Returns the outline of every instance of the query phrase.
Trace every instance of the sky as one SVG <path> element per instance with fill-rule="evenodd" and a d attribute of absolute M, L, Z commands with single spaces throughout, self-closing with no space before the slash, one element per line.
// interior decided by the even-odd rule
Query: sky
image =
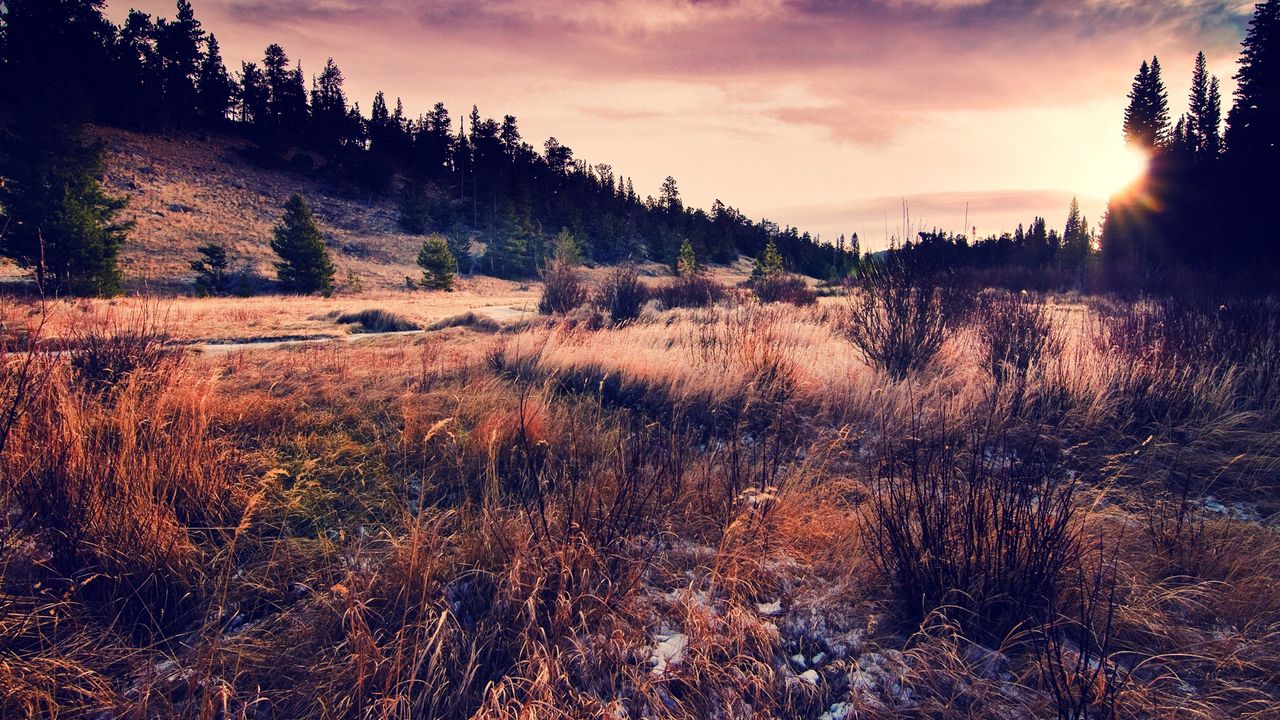
<path fill-rule="evenodd" d="M 632 180 L 639 195 L 656 194 L 664 176 L 674 175 L 686 204 L 705 208 L 719 198 L 754 219 L 765 218 L 831 239 L 856 231 L 866 251 L 885 247 L 890 237 L 932 228 L 987 236 L 1043 215 L 1060 228 L 1073 194 L 1091 220 L 1101 216 L 1106 197 L 1139 174 L 1142 162 L 1124 147 L 1121 126 L 1128 88 L 1142 59 L 1160 56 L 1174 119 L 1184 111 L 1194 55 L 1203 49 L 1230 102 L 1236 59 L 1254 3 L 1243 0 L 291 0 L 193 0 L 197 18 L 217 36 L 229 68 L 260 58 L 267 43 L 279 42 L 310 78 L 332 56 L 345 74 L 347 94 L 367 112 L 376 90 L 401 99 L 412 117 L 443 100 L 456 120 L 477 104 L 483 116 L 516 115 L 524 139 L 539 148 L 552 135 L 590 163 L 607 163 Z M 160 16 L 173 16 L 172 0 L 109 1 L 108 14 L 118 23 L 131 7 Z"/>

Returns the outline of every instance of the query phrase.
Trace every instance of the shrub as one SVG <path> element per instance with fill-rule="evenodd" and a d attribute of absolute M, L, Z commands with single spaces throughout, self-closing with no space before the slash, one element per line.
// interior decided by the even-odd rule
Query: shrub
<path fill-rule="evenodd" d="M 588 299 L 588 288 L 582 281 L 578 271 L 568 262 L 557 259 L 548 264 L 543 272 L 543 291 L 537 308 L 541 314 L 564 314 L 586 303 Z"/>
<path fill-rule="evenodd" d="M 951 301 L 930 282 L 915 277 L 904 268 L 896 265 L 882 265 L 871 268 L 861 276 L 858 286 L 850 295 L 847 334 L 866 362 L 886 372 L 896 381 L 904 380 L 909 374 L 926 366 L 941 348 L 951 325 L 962 312 L 960 304 Z"/>
<path fill-rule="evenodd" d="M 648 297 L 648 291 L 641 282 L 635 269 L 629 266 L 618 266 L 607 273 L 597 290 L 595 301 L 596 305 L 608 313 L 612 322 L 621 323 L 636 319 Z"/>
<path fill-rule="evenodd" d="M 1192 369 L 1197 375 L 1216 381 L 1231 381 L 1238 391 L 1238 402 L 1247 409 L 1266 409 L 1273 406 L 1280 394 L 1280 315 L 1273 301 L 1237 299 L 1223 304 L 1200 304 L 1167 298 L 1131 304 L 1096 306 L 1099 318 L 1094 337 L 1095 344 L 1105 353 L 1118 355 L 1137 368 L 1147 368 L 1174 374 Z"/>
<path fill-rule="evenodd" d="M 996 293 L 985 296 L 981 303 L 977 317 L 977 329 L 994 381 L 1000 385 L 1011 379 L 1024 378 L 1027 372 L 1047 351 L 1051 353 L 1060 347 L 1060 340 L 1055 336 L 1053 320 L 1049 311 L 1027 294 Z"/>
<path fill-rule="evenodd" d="M 958 612 L 957 622 L 986 640 L 999 640 L 1024 621 L 1042 619 L 1051 605 L 1061 571 L 1074 556 L 1076 542 L 1072 524 L 1075 481 L 1061 476 L 1036 448 L 1014 448 L 1003 428 L 982 422 L 961 432 L 941 422 L 931 438 L 923 439 L 923 423 L 917 410 L 906 433 L 885 426 L 870 472 L 871 496 L 862 533 L 875 562 L 890 583 L 909 621 L 917 622 L 939 609 Z"/>
<path fill-rule="evenodd" d="M 817 304 L 817 294 L 801 276 L 782 273 L 770 273 L 751 281 L 751 286 L 754 293 L 759 300 L 766 303 L 784 302 L 799 306 L 805 306 Z"/>
<path fill-rule="evenodd" d="M 702 273 L 681 274 L 655 288 L 654 295 L 664 308 L 693 307 L 707 307 L 721 300 L 726 294 L 725 286 Z"/>
<path fill-rule="evenodd" d="M 457 261 L 450 249 L 446 237 L 434 233 L 425 240 L 418 255 L 417 262 L 423 269 L 423 276 L 420 283 L 425 289 L 452 291 L 454 279 L 458 269 Z"/>

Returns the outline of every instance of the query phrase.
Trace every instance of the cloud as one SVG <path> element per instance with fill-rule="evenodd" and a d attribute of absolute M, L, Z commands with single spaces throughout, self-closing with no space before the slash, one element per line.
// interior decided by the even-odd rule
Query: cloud
<path fill-rule="evenodd" d="M 518 75 L 533 72 L 601 83 L 662 78 L 724 87 L 749 83 L 761 88 L 800 84 L 808 90 L 811 105 L 760 110 L 774 120 L 822 129 L 835 141 L 862 144 L 888 143 L 918 112 L 1076 104 L 1114 91 L 1116 77 L 1122 83 L 1140 59 L 1171 38 L 1187 38 L 1175 51 L 1189 55 L 1202 46 L 1211 52 L 1234 53 L 1246 15 L 1231 0 L 578 0 L 407 0 L 223 0 L 232 15 L 284 26 L 318 23 L 356 34 L 379 30 L 435 53 L 466 53 L 482 48 L 484 70 Z"/>

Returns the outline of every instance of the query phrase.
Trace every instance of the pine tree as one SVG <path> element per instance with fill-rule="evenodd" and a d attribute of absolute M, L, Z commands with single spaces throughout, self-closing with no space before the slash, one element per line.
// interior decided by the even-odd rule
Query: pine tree
<path fill-rule="evenodd" d="M 1280 146 L 1280 0 L 1268 0 L 1257 5 L 1244 42 L 1240 66 L 1235 78 L 1237 82 L 1233 106 L 1229 114 L 1226 141 L 1228 153 L 1235 157 L 1261 163 L 1273 161 Z"/>
<path fill-rule="evenodd" d="M 420 235 L 426 232 L 430 223 L 430 204 L 425 192 L 419 184 L 406 181 L 402 189 L 398 209 L 398 226 L 407 233 Z"/>
<path fill-rule="evenodd" d="M 199 99 L 200 113 L 206 121 L 220 123 L 225 120 L 228 109 L 232 106 L 235 86 L 221 58 L 219 45 L 216 37 L 210 34 L 207 43 L 206 52 L 201 62 L 197 86 Z"/>
<path fill-rule="evenodd" d="M 178 0 L 176 17 L 172 21 L 161 19 L 156 26 L 156 49 L 160 59 L 163 87 L 166 109 L 171 119 L 179 124 L 198 112 L 199 100 L 196 83 L 202 59 L 200 48 L 205 34 L 199 21 L 195 19 L 192 7 L 188 0 Z"/>
<path fill-rule="evenodd" d="M 433 234 L 425 240 L 418 255 L 417 262 L 423 269 L 423 276 L 420 283 L 423 287 L 432 290 L 440 290 L 451 291 L 458 268 L 457 260 L 451 251 L 446 238 L 439 234 Z"/>
<path fill-rule="evenodd" d="M 273 251 L 281 258 L 275 265 L 279 282 L 286 291 L 307 294 L 319 292 L 327 296 L 333 292 L 335 270 L 321 234 L 310 209 L 301 196 L 295 193 L 285 204 L 282 221 L 274 228 L 274 236 L 270 244 Z"/>
<path fill-rule="evenodd" d="M 755 261 L 752 273 L 752 279 L 762 279 L 776 276 L 784 272 L 783 260 L 773 239 L 769 239 L 762 253 Z"/>
<path fill-rule="evenodd" d="M 664 180 L 660 189 L 660 195 L 659 202 L 660 206 L 673 213 L 682 211 L 683 207 L 678 188 L 677 182 L 673 176 L 667 176 Z"/>
<path fill-rule="evenodd" d="M 1153 58 L 1150 64 L 1143 62 L 1135 78 L 1128 96 L 1130 103 L 1125 113 L 1124 124 L 1124 131 L 1126 142 L 1148 149 L 1154 149 L 1164 146 L 1168 140 L 1169 122 L 1167 95 L 1161 78 L 1158 58 Z"/>
<path fill-rule="evenodd" d="M 571 266 L 583 263 L 584 255 L 582 244 L 578 237 L 566 228 L 562 228 L 553 241 L 554 258 L 558 261 Z"/>
<path fill-rule="evenodd" d="M 106 195 L 97 179 L 103 171 L 102 145 L 84 143 L 78 130 L 55 120 L 46 123 L 31 117 L 28 122 L 10 124 L 5 131 L 10 142 L 0 143 L 0 224 L 8 228 L 0 243 L 0 254 L 15 261 L 21 267 L 33 270 L 38 286 L 45 292 L 84 295 L 113 295 L 120 291 L 120 277 L 116 263 L 119 250 L 132 224 L 119 222 L 116 217 L 126 200 Z"/>
<path fill-rule="evenodd" d="M 517 121 L 515 117 L 511 115 L 505 115 L 500 129 L 498 137 L 509 160 L 514 160 L 522 147 L 522 139 L 517 126 Z"/>
<path fill-rule="evenodd" d="M 343 87 L 344 79 L 342 72 L 330 57 L 319 77 L 313 81 L 313 88 L 311 92 L 311 131 L 314 141 L 323 148 L 330 149 L 336 148 L 347 136 L 348 114 L 347 101 Z"/>
<path fill-rule="evenodd" d="M 681 246 L 676 268 L 678 276 L 691 276 L 697 274 L 700 270 L 694 249 L 690 241 L 686 238 Z"/>
<path fill-rule="evenodd" d="M 116 220 L 125 200 L 107 195 L 98 181 L 102 168 L 102 146 L 83 141 L 81 126 L 106 106 L 108 49 L 115 31 L 103 16 L 101 0 L 10 0 L 0 4 L 0 228 L 7 228 L 0 240 L 0 254 L 33 271 L 39 286 L 46 292 L 107 295 L 120 291 L 120 277 L 115 261 L 120 247 L 125 241 L 129 225 Z"/>
<path fill-rule="evenodd" d="M 308 113 L 304 79 L 300 66 L 290 71 L 288 58 L 280 44 L 271 44 L 265 49 L 263 67 L 268 95 L 267 106 L 269 117 L 263 119 L 266 123 L 265 129 L 268 133 L 281 139 L 299 134 L 305 127 Z"/>
<path fill-rule="evenodd" d="M 228 253 L 224 246 L 214 243 L 199 245 L 197 249 L 201 256 L 199 259 L 191 261 L 190 266 L 196 273 L 195 287 L 199 293 L 218 295 L 225 293 L 230 285 L 227 271 L 230 263 Z"/>
<path fill-rule="evenodd" d="M 269 99 L 270 95 L 265 76 L 255 63 L 246 62 L 242 64 L 241 78 L 237 94 L 237 100 L 240 122 L 249 124 L 260 130 L 267 128 L 270 123 Z"/>

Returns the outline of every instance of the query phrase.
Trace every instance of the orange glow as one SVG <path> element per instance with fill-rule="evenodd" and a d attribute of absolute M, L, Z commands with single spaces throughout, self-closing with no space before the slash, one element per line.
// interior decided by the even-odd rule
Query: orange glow
<path fill-rule="evenodd" d="M 1145 176 L 1149 168 L 1150 158 L 1148 154 L 1137 147 L 1125 145 L 1118 151 L 1103 160 L 1092 170 L 1090 180 L 1093 184 L 1088 191 L 1097 196 L 1106 197 L 1122 194 L 1130 194 Z"/>

